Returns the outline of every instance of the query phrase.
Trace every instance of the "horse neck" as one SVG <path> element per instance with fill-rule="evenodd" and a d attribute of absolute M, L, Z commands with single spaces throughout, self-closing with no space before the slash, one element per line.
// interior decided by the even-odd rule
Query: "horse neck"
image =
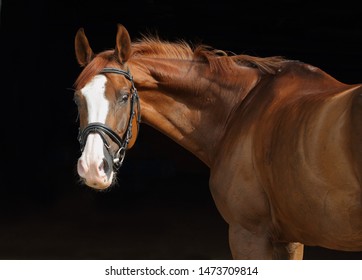
<path fill-rule="evenodd" d="M 174 60 L 150 58 L 139 58 L 130 61 L 129 65 L 139 92 L 141 104 L 142 121 L 158 130 L 188 150 L 209 166 L 212 164 L 220 142 L 233 112 L 257 81 L 256 73 L 249 82 L 238 83 L 235 78 L 240 78 L 240 73 L 221 78 L 219 73 L 212 73 L 208 64 L 182 60 Z"/>

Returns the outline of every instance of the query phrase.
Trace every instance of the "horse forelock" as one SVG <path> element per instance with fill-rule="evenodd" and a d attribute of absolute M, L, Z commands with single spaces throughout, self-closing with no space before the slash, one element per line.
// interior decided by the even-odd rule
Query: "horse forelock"
<path fill-rule="evenodd" d="M 78 77 L 75 82 L 74 86 L 76 90 L 78 90 L 84 87 L 93 77 L 101 72 L 101 70 L 107 66 L 110 67 L 115 66 L 118 64 L 113 54 L 114 51 L 110 50 L 98 54 L 83 70 Z"/>

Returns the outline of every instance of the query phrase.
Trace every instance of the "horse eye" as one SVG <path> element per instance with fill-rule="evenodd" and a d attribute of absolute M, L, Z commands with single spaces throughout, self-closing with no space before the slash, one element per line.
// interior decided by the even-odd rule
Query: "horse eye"
<path fill-rule="evenodd" d="M 128 100 L 129 96 L 129 94 L 127 93 L 122 93 L 119 99 L 118 100 L 119 103 L 124 103 Z"/>
<path fill-rule="evenodd" d="M 79 107 L 80 103 L 79 99 L 76 95 L 73 99 L 74 103 Z"/>

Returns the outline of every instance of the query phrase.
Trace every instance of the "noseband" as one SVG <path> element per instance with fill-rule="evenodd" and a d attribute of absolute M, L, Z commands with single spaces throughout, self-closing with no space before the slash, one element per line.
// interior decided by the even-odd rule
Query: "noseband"
<path fill-rule="evenodd" d="M 105 124 L 98 122 L 93 122 L 88 124 L 83 130 L 79 130 L 78 140 L 80 144 L 81 150 L 83 152 L 86 142 L 87 138 L 91 133 L 95 133 L 99 134 L 103 141 L 105 147 L 109 154 L 112 158 L 113 164 L 113 170 L 116 171 L 120 168 L 123 163 L 128 144 L 132 136 L 132 121 L 136 114 L 135 106 L 137 106 L 138 115 L 137 120 L 137 133 L 139 130 L 139 126 L 141 117 L 140 110 L 140 105 L 138 93 L 136 88 L 134 84 L 133 78 L 129 71 L 125 71 L 120 69 L 114 68 L 105 68 L 100 71 L 100 73 L 113 73 L 122 75 L 128 79 L 132 83 L 131 90 L 131 109 L 127 129 L 123 136 L 121 137 L 115 132 Z M 105 136 L 106 134 L 111 140 L 117 144 L 119 148 L 113 156 L 110 150 L 110 145 Z"/>

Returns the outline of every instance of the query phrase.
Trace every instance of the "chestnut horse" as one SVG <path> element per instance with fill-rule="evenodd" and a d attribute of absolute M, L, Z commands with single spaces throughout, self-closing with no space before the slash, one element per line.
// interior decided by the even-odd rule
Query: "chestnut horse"
<path fill-rule="evenodd" d="M 78 30 L 75 39 L 75 51 L 78 62 L 84 68 L 75 82 L 75 100 L 78 106 L 80 125 L 79 139 L 82 153 L 77 165 L 78 174 L 85 184 L 95 189 L 105 189 L 114 184 L 117 170 L 122 163 L 127 150 L 135 143 L 140 122 L 150 125 L 172 139 L 195 155 L 210 168 L 210 189 L 217 208 L 229 226 L 229 243 L 233 259 L 303 259 L 303 245 L 316 246 L 347 251 L 362 251 L 362 84 L 349 85 L 338 81 L 318 68 L 298 61 L 287 60 L 281 57 L 269 57 L 263 58 L 244 55 L 230 55 L 225 52 L 201 45 L 193 48 L 184 42 L 166 42 L 154 37 L 149 37 L 133 42 L 123 25 L 118 25 L 115 49 L 94 54 L 82 28 Z"/>

